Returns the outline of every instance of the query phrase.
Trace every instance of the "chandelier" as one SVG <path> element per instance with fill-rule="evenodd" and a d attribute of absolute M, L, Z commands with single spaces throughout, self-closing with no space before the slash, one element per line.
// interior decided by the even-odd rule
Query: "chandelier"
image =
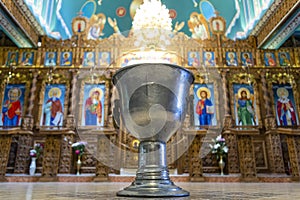
<path fill-rule="evenodd" d="M 144 0 L 144 2 L 136 11 L 132 24 L 132 29 L 133 35 L 136 39 L 134 43 L 135 47 L 146 48 L 164 48 L 171 43 L 169 39 L 171 35 L 172 27 L 172 21 L 169 14 L 169 10 L 162 4 L 160 0 Z"/>

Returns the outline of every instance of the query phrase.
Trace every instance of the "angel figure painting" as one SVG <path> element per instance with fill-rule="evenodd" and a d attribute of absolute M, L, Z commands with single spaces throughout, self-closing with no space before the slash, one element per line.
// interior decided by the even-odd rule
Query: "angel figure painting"
<path fill-rule="evenodd" d="M 233 89 L 234 89 L 235 101 L 236 122 L 236 125 L 241 126 L 253 126 L 257 125 L 256 118 L 255 108 L 256 108 L 253 88 L 252 86 L 245 84 L 234 84 Z"/>
<path fill-rule="evenodd" d="M 88 34 L 87 39 L 91 39 L 95 40 L 101 38 L 104 34 L 103 32 L 104 26 L 106 22 L 106 16 L 102 13 L 100 13 L 96 15 L 92 15 L 88 23 Z"/>
<path fill-rule="evenodd" d="M 81 125 L 84 126 L 103 126 L 104 122 L 104 113 L 105 85 L 103 84 L 86 84 L 84 87 L 84 95 L 82 113 L 82 121 Z"/>
<path fill-rule="evenodd" d="M 196 12 L 192 12 L 194 13 L 191 13 L 190 18 L 188 21 L 188 24 L 189 30 L 192 34 L 191 37 L 195 39 L 202 39 L 200 40 L 208 39 L 210 38 L 209 27 L 208 29 L 208 24 L 204 16 L 203 15 Z"/>

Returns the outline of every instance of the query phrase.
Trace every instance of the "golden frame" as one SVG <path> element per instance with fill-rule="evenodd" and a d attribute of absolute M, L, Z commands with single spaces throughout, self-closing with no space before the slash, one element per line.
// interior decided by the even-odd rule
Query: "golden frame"
<path fill-rule="evenodd" d="M 210 24 L 209 22 L 210 27 L 210 31 L 211 30 L 213 34 L 220 35 L 224 34 L 226 29 L 226 23 L 223 17 L 218 16 L 216 17 L 212 17 L 210 20 Z"/>
<path fill-rule="evenodd" d="M 249 84 L 247 79 L 246 78 L 244 79 L 236 77 L 235 76 L 233 81 L 229 83 L 229 88 L 231 88 L 230 93 L 230 106 L 234 124 L 233 122 L 235 128 L 242 128 L 247 127 L 249 126 L 236 125 L 236 121 L 235 121 L 237 117 L 236 114 L 238 114 L 234 111 L 236 110 L 235 103 L 235 99 L 236 97 L 234 93 L 233 88 L 234 84 Z M 260 105 L 259 93 L 258 86 L 256 82 L 256 81 L 250 79 L 252 82 L 253 93 L 256 106 L 255 107 L 255 111 L 257 119 L 256 120 L 256 125 L 252 125 L 251 127 L 255 128 L 257 127 L 262 128 L 263 125 L 261 116 Z M 236 80 L 237 79 L 239 80 Z"/>
<path fill-rule="evenodd" d="M 8 83 L 7 84 L 4 80 L 0 86 L 0 107 L 2 111 L 3 101 L 5 97 L 4 95 L 6 87 L 9 84 L 23 84 L 25 85 L 25 89 L 24 98 L 23 107 L 21 115 L 22 119 L 20 127 L 21 126 L 22 126 L 23 121 L 25 116 L 26 116 L 28 102 L 29 98 L 28 98 L 30 91 L 30 85 L 31 83 L 27 81 L 18 79 L 13 79 L 15 80 L 12 80 Z M 15 126 L 18 127 L 20 126 Z M 0 120 L 2 120 L 1 118 Z"/>
<path fill-rule="evenodd" d="M 56 127 L 58 126 L 47 126 L 41 125 L 41 121 L 43 112 L 43 104 L 45 96 L 46 86 L 47 85 L 46 80 L 44 80 L 40 89 L 41 92 L 40 93 L 38 105 L 38 113 L 36 121 L 36 127 L 41 128 L 50 128 L 52 129 L 57 128 L 59 129 L 65 127 L 65 119 L 67 119 L 68 112 L 69 106 L 68 108 L 69 100 L 70 86 L 69 82 L 60 80 L 61 79 L 55 79 L 50 83 L 48 83 L 52 85 L 55 84 L 60 84 L 65 85 L 65 91 L 64 102 L 62 102 L 63 108 L 64 106 L 63 115 L 63 122 L 62 126 Z"/>
<path fill-rule="evenodd" d="M 76 123 L 77 123 L 78 127 L 82 128 L 101 127 L 107 127 L 109 123 L 108 120 L 108 114 L 109 110 L 108 109 L 110 92 L 109 82 L 105 80 L 101 77 L 96 77 L 94 81 L 90 80 L 82 80 L 80 84 L 79 99 L 78 108 L 76 112 L 77 114 L 77 119 L 78 119 Z M 104 106 L 103 104 L 102 109 L 104 109 L 103 123 L 103 126 L 86 126 L 82 125 L 82 119 L 84 99 L 84 88 L 86 84 L 93 84 L 97 85 L 99 84 L 103 84 L 105 87 Z"/>
<path fill-rule="evenodd" d="M 194 109 L 196 105 L 194 103 L 195 97 L 194 92 L 194 88 L 195 84 L 213 84 L 214 96 L 214 100 L 213 104 L 215 108 L 215 112 L 214 115 L 216 116 L 216 120 L 217 124 L 208 126 L 207 127 L 215 128 L 219 128 L 223 125 L 221 121 L 219 120 L 221 119 L 220 116 L 221 112 L 216 108 L 219 108 L 220 106 L 219 95 L 218 88 L 219 88 L 223 87 L 214 82 L 209 82 L 205 83 L 205 79 L 200 78 L 202 77 L 200 73 L 199 76 L 196 77 L 195 82 L 191 88 L 190 90 L 190 94 L 191 94 L 193 98 L 190 101 L 190 105 L 191 114 L 190 112 L 191 122 L 191 126 L 196 127 L 200 127 L 200 125 L 196 126 L 195 123 L 195 114 Z M 204 128 L 206 127 L 204 126 L 203 126 Z"/>
<path fill-rule="evenodd" d="M 72 20 L 72 30 L 74 35 L 82 35 L 86 34 L 88 26 L 88 22 L 87 18 L 80 16 L 76 17 Z"/>

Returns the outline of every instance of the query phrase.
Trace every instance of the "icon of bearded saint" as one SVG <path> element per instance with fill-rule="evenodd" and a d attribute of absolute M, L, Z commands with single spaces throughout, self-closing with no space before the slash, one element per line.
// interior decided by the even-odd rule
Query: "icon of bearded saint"
<path fill-rule="evenodd" d="M 21 103 L 19 99 L 22 93 L 22 92 L 19 88 L 13 87 L 15 88 L 11 88 L 8 92 L 8 98 L 4 103 L 2 109 L 2 121 L 4 126 L 18 126 L 20 121 L 21 115 L 22 107 Z"/>
<path fill-rule="evenodd" d="M 289 92 L 286 88 L 282 87 L 279 87 L 276 92 L 278 97 L 278 99 L 276 103 L 277 115 L 277 117 L 279 121 L 279 125 L 284 126 L 293 125 L 297 125 L 296 111 L 292 101 L 288 98 L 289 96 Z"/>

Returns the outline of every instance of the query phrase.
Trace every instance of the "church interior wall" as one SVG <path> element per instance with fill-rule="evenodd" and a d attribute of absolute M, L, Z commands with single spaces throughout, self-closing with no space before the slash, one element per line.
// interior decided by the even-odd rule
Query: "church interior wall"
<path fill-rule="evenodd" d="M 41 46 L 35 49 L 23 49 L 8 47 L 0 48 L 0 102 L 2 117 L 4 117 L 4 105 L 12 88 L 18 88 L 22 105 L 19 124 L 6 125 L 2 120 L 0 131 L 0 154 L 1 158 L 0 175 L 4 177 L 8 174 L 28 174 L 30 161 L 29 150 L 37 143 L 43 143 L 45 148 L 37 162 L 37 172 L 41 174 L 41 178 L 56 178 L 60 174 L 75 174 L 77 158 L 70 144 L 83 140 L 88 143 L 88 148 L 82 158 L 81 172 L 94 175 L 102 180 L 108 180 L 109 174 L 120 174 L 121 169 L 128 168 L 133 169 L 137 167 L 137 139 L 128 133 L 122 124 L 116 125 L 114 120 L 119 116 L 113 116 L 115 100 L 112 77 L 117 70 L 128 65 L 132 61 L 160 59 L 164 62 L 170 62 L 190 70 L 195 75 L 195 82 L 190 92 L 189 109 L 181 132 L 176 133 L 168 142 L 168 162 L 171 170 L 176 169 L 179 174 L 189 174 L 189 181 L 203 181 L 206 174 L 219 173 L 218 160 L 204 148 L 211 135 L 222 134 L 229 148 L 225 170 L 226 174 L 238 174 L 241 181 L 259 180 L 260 174 L 282 174 L 293 180 L 299 180 L 300 174 L 300 118 L 300 80 L 300 48 L 282 48 L 275 50 L 258 49 L 254 37 L 239 41 L 228 40 L 223 34 L 215 33 L 210 39 L 204 40 L 191 39 L 179 33 L 170 39 L 171 43 L 165 50 L 158 49 L 165 54 L 159 58 L 151 55 L 153 48 L 141 53 L 133 45 L 133 38 L 125 38 L 116 34 L 104 40 L 87 40 L 81 35 L 62 41 L 44 37 Z M 196 86 L 209 91 L 214 103 L 214 107 L 211 124 L 201 124 L 195 111 L 196 101 L 200 99 Z M 45 124 L 47 98 L 54 95 L 55 91 L 60 95 L 58 99 L 63 100 L 59 109 L 63 108 L 61 118 Z M 87 101 L 96 90 L 101 96 L 102 110 L 98 115 L 97 122 L 88 122 L 85 112 Z M 251 119 L 240 118 L 238 112 L 250 112 L 249 110 L 239 111 L 237 107 L 243 88 L 246 92 L 246 99 L 251 101 Z M 290 99 L 292 110 L 279 116 L 278 103 L 280 90 Z M 47 61 L 52 52 L 54 56 L 54 65 Z M 282 107 L 290 102 L 285 98 Z M 68 61 L 64 60 L 64 56 L 70 56 Z M 26 60 L 26 54 L 31 55 L 30 59 Z M 207 60 L 208 53 L 213 59 Z M 89 59 L 90 53 L 93 53 L 93 58 Z"/>

